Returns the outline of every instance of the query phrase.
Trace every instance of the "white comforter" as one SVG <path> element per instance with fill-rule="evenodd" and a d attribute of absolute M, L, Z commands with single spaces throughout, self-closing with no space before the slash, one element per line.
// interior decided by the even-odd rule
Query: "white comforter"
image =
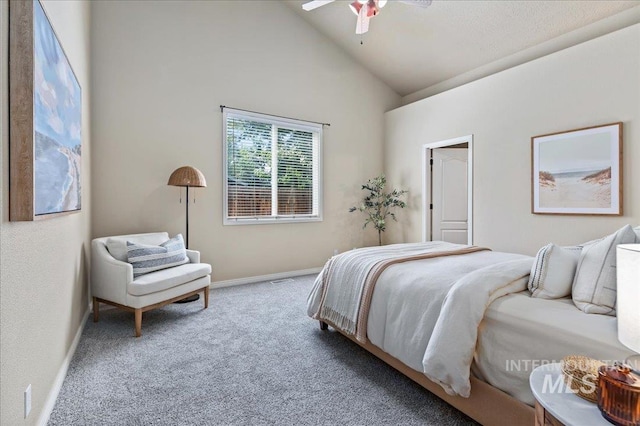
<path fill-rule="evenodd" d="M 470 397 L 470 370 L 476 346 L 479 325 L 489 304 L 500 297 L 527 289 L 527 281 L 532 264 L 532 259 L 518 259 L 490 265 L 469 273 L 457 281 L 449 291 L 445 299 L 431 338 L 426 349 L 423 359 L 424 374 L 433 381 L 440 384 L 448 394 Z"/>
<path fill-rule="evenodd" d="M 533 261 L 531 257 L 515 254 L 483 251 L 464 255 L 433 258 L 392 265 L 381 274 L 374 290 L 368 317 L 367 336 L 370 342 L 414 369 L 423 372 L 431 379 L 441 384 L 448 393 L 469 396 L 469 371 L 476 343 L 477 329 L 486 308 L 492 300 L 507 293 L 520 291 L 526 288 L 526 279 Z M 316 285 L 309 296 L 308 312 L 311 317 L 319 310 L 321 287 Z"/>

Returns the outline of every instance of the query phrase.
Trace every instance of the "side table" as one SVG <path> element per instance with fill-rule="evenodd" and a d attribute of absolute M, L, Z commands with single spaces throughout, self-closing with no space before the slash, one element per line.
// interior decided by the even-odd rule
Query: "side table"
<path fill-rule="evenodd" d="M 609 422 L 602 416 L 596 404 L 591 403 L 576 395 L 563 379 L 560 362 L 540 366 L 533 370 L 530 376 L 530 386 L 536 400 L 535 411 L 535 426 L 541 426 L 612 426 Z"/>

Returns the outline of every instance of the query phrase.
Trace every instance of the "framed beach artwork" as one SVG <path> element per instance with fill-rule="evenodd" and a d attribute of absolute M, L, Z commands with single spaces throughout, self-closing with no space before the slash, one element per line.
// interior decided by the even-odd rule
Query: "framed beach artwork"
<path fill-rule="evenodd" d="M 10 131 L 10 209 L 10 221 L 30 221 L 80 211 L 81 205 L 82 105 L 81 88 L 60 42 L 39 0 L 15 1 L 9 3 L 10 34 L 9 53 Z"/>
<path fill-rule="evenodd" d="M 623 123 L 609 124 L 532 137 L 532 214 L 542 214 L 622 215 L 622 131 Z"/>

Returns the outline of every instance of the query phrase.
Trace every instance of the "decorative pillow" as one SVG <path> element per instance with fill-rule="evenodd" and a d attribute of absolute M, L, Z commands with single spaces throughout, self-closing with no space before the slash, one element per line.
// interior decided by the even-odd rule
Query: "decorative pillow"
<path fill-rule="evenodd" d="M 620 244 L 634 243 L 637 235 L 629 224 L 614 233 L 604 238 L 600 241 L 584 247 L 581 253 L 572 287 L 572 297 L 575 305 L 586 313 L 605 314 L 615 316 L 616 312 L 616 246 Z"/>
<path fill-rule="evenodd" d="M 571 294 L 572 284 L 582 249 L 580 246 L 568 247 L 561 247 L 551 243 L 541 248 L 538 252 L 531 271 L 528 284 L 528 288 L 531 292 L 533 297 L 548 299 L 555 299 L 569 296 Z"/>
<path fill-rule="evenodd" d="M 165 232 L 152 233 L 132 235 L 125 237 L 109 237 L 106 242 L 107 249 L 112 257 L 123 262 L 128 262 L 127 253 L 127 241 L 130 241 L 134 243 L 138 243 L 150 245 L 159 245 L 168 239 L 168 234 Z"/>
<path fill-rule="evenodd" d="M 128 262 L 133 265 L 134 278 L 144 274 L 184 264 L 189 262 L 186 251 L 182 235 L 178 234 L 177 236 L 170 239 L 158 246 L 154 245 L 148 245 L 127 241 L 127 250 Z"/>
<path fill-rule="evenodd" d="M 636 235 L 636 243 L 640 243 L 640 226 L 634 228 L 634 231 Z"/>

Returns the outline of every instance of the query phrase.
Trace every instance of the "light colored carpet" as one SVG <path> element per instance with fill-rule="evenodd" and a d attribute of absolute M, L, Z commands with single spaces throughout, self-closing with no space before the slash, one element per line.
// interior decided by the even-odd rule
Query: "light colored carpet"
<path fill-rule="evenodd" d="M 305 276 L 289 282 L 254 284 L 211 291 L 209 310 L 202 310 L 202 301 L 184 304 L 174 304 L 143 314 L 142 338 L 133 338 L 133 314 L 118 310 L 106 310 L 97 324 L 89 319 L 50 419 L 49 425 L 409 425 L 466 425 L 474 422 L 333 330 L 320 331 L 317 323 L 306 316 L 306 301 L 314 276 Z"/>

